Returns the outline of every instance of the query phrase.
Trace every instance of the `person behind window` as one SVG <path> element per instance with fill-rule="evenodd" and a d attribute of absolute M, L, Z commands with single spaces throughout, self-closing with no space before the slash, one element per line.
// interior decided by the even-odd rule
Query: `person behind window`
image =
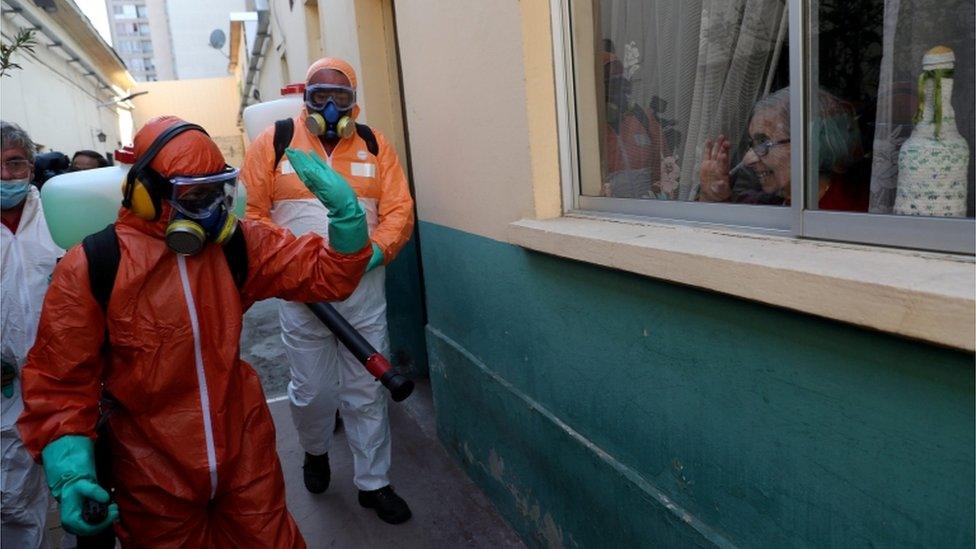
<path fill-rule="evenodd" d="M 80 150 L 76 152 L 72 158 L 70 168 L 71 171 L 79 171 L 104 167 L 108 166 L 108 161 L 101 155 L 95 151 L 89 150 Z"/>
<path fill-rule="evenodd" d="M 790 205 L 791 181 L 791 153 L 789 88 L 784 88 L 756 102 L 749 125 L 749 147 L 741 163 L 730 170 L 730 141 L 722 134 L 716 140 L 706 139 L 700 170 L 701 186 L 699 200 L 710 202 L 732 201 L 740 203 L 782 205 Z M 819 115 L 814 118 L 819 158 L 818 205 L 822 210 L 867 211 L 869 191 L 860 132 L 852 105 L 822 90 L 818 92 Z M 747 167 L 758 180 L 760 188 L 745 188 L 741 185 L 732 186 L 731 177 Z"/>
<path fill-rule="evenodd" d="M 654 113 L 647 110 L 632 102 L 631 95 L 631 80 L 626 77 L 623 65 L 614 53 L 606 50 L 603 54 L 604 84 L 606 92 L 606 106 L 602 137 L 606 153 L 605 179 L 601 191 L 602 196 L 621 198 L 671 198 L 668 192 L 660 192 L 661 159 L 665 156 L 661 126 Z M 603 46 L 612 50 L 612 43 Z"/>

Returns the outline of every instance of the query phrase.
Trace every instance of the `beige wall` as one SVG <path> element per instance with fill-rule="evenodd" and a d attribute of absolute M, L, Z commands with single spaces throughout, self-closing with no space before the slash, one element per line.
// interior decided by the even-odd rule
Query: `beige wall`
<path fill-rule="evenodd" d="M 167 0 L 167 12 L 176 78 L 188 79 L 220 77 L 227 75 L 227 59 L 224 53 L 226 45 L 219 51 L 209 46 L 209 38 L 212 31 L 216 28 L 226 32 L 230 12 L 240 12 L 245 10 L 245 0 Z"/>
<path fill-rule="evenodd" d="M 509 222 L 534 215 L 532 150 L 531 141 L 539 136 L 535 130 L 531 140 L 527 103 L 531 98 L 527 95 L 522 34 L 522 8 L 517 0 L 475 1 L 396 0 L 396 12 L 413 169 L 420 219 L 501 240 Z M 534 109 L 549 110 L 550 130 L 554 119 L 554 104 L 534 104 Z M 527 30 L 547 34 L 548 20 Z M 534 86 L 538 85 L 538 68 L 530 76 Z M 542 47 L 551 49 L 551 42 L 541 41 Z M 545 167 L 551 173 L 555 165 Z"/>
<path fill-rule="evenodd" d="M 302 0 L 296 0 L 293 7 L 289 9 L 289 2 L 280 0 L 270 0 L 270 43 L 266 46 L 265 57 L 262 61 L 255 84 L 262 101 L 277 99 L 280 95 L 280 88 L 286 84 L 303 81 L 306 70 L 310 62 L 310 48 L 307 41 L 306 10 Z M 287 64 L 288 74 L 284 74 L 283 68 Z M 287 63 L 282 63 L 283 56 Z"/>
<path fill-rule="evenodd" d="M 177 78 L 174 63 L 171 34 L 165 0 L 146 0 L 147 14 L 150 30 L 150 34 L 153 50 L 153 55 L 152 59 L 156 69 L 156 76 L 158 80 L 171 80 Z"/>
<path fill-rule="evenodd" d="M 76 150 L 89 149 L 105 153 L 116 149 L 120 140 L 119 127 L 119 111 L 115 105 L 98 106 L 110 102 L 116 95 L 110 90 L 101 89 L 92 77 L 82 75 L 78 63 L 69 63 L 53 49 L 38 44 L 33 54 L 17 53 L 12 60 L 21 65 L 22 70 L 13 70 L 0 81 L 0 118 L 21 125 L 39 145 L 43 146 L 43 152 L 56 150 L 71 156 Z M 7 42 L 26 21 L 4 15 L 2 28 L 3 42 Z M 59 35 L 59 39 L 69 45 L 98 70 L 98 66 L 88 54 L 86 48 L 66 35 Z M 34 16 L 57 30 L 57 24 L 42 12 L 25 3 Z M 99 131 L 107 135 L 105 143 L 97 141 Z M 39 42 L 43 44 L 49 43 L 46 38 L 40 37 Z M 102 74 L 103 78 L 111 78 L 106 74 Z"/>
<path fill-rule="evenodd" d="M 404 135 L 403 115 L 399 85 L 399 71 L 397 63 L 393 8 L 390 0 L 357 0 L 356 5 L 356 23 L 359 61 L 358 70 L 358 99 L 363 110 L 358 120 L 382 132 L 396 148 L 405 170 L 408 163 Z"/>
<path fill-rule="evenodd" d="M 243 159 L 243 135 L 237 124 L 237 117 L 239 101 L 239 92 L 236 79 L 232 76 L 217 78 L 137 83 L 136 91 L 150 91 L 147 95 L 140 96 L 132 100 L 135 107 L 133 114 L 133 123 L 136 131 L 151 118 L 163 115 L 174 115 L 204 127 L 220 147 L 228 164 L 239 168 Z"/>

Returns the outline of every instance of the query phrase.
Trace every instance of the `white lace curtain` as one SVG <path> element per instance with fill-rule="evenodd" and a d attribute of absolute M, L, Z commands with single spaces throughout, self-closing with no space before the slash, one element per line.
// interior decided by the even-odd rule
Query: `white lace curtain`
<path fill-rule="evenodd" d="M 885 0 L 883 40 L 883 53 L 878 94 L 877 120 L 873 150 L 870 208 L 870 213 L 891 213 L 895 197 L 898 173 L 897 159 L 900 147 L 910 135 L 913 127 L 912 119 L 917 105 L 917 81 L 924 53 L 936 45 L 944 45 L 953 49 L 956 57 L 953 100 L 958 130 L 970 145 L 969 192 L 970 200 L 969 215 L 973 215 L 974 133 L 974 22 L 974 0 Z"/>
<path fill-rule="evenodd" d="M 784 0 L 605 0 L 599 4 L 603 37 L 611 39 L 619 54 L 627 44 L 635 44 L 640 54 L 639 67 L 632 75 L 633 101 L 644 107 L 653 106 L 654 113 L 670 131 L 666 132 L 669 142 L 666 148 L 680 168 L 678 199 L 693 200 L 697 197 L 699 164 L 705 140 L 723 134 L 734 139 L 744 137 L 753 106 L 758 99 L 769 91 L 770 74 L 786 40 L 787 17 Z"/>

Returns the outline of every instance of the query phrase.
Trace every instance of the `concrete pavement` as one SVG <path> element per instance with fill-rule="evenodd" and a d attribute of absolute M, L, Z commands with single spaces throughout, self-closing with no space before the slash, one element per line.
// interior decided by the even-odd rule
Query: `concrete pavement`
<path fill-rule="evenodd" d="M 242 338 L 242 355 L 254 365 L 262 379 L 276 426 L 278 453 L 284 470 L 288 506 L 310 548 L 411 547 L 524 547 L 516 533 L 503 521 L 489 501 L 455 464 L 437 440 L 434 410 L 429 383 L 419 380 L 415 394 L 402 403 L 389 403 L 393 450 L 391 481 L 396 490 L 410 505 L 414 517 L 397 527 L 382 522 L 372 510 L 360 507 L 357 500 L 357 490 L 352 481 L 352 457 L 343 431 L 337 432 L 330 456 L 332 471 L 331 487 L 324 494 L 314 495 L 304 489 L 301 468 L 303 455 L 284 395 L 288 379 L 287 365 L 279 337 L 276 302 L 270 300 L 255 304 L 245 317 L 245 327 Z"/>

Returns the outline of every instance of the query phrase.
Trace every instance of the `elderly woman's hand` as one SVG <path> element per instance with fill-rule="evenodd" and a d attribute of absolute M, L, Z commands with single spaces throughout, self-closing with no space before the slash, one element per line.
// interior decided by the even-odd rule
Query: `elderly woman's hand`
<path fill-rule="evenodd" d="M 731 197 L 731 188 L 729 172 L 730 168 L 729 150 L 731 145 L 724 135 L 720 135 L 714 143 L 711 139 L 706 139 L 700 170 L 700 201 L 721 202 L 728 201 Z"/>

